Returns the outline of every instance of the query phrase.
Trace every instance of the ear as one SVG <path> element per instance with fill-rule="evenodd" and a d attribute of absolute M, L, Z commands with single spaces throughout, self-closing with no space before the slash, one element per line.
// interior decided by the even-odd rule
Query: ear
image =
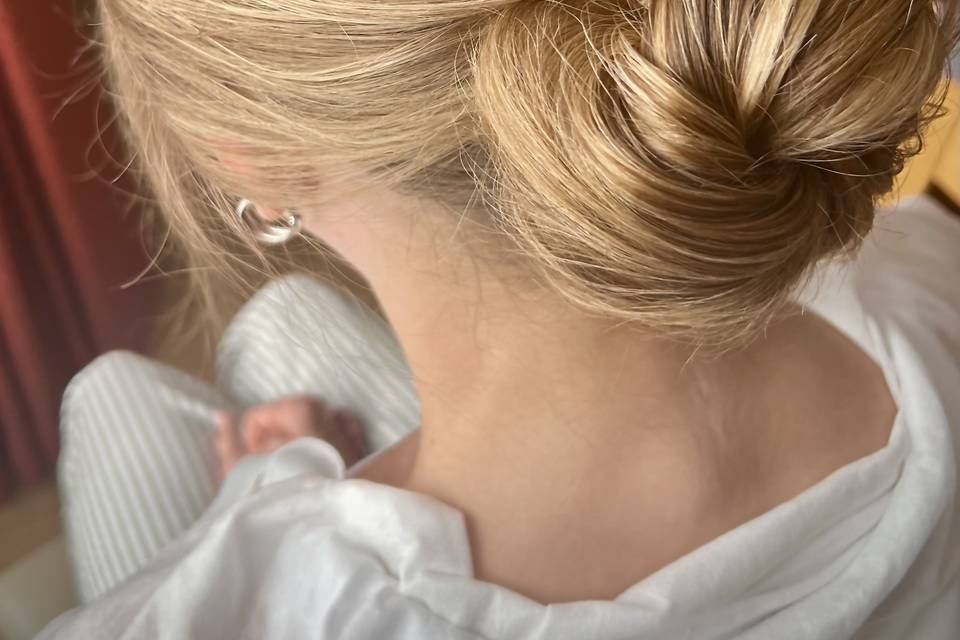
<path fill-rule="evenodd" d="M 283 208 L 256 199 L 256 195 L 244 189 L 243 185 L 255 185 L 261 182 L 260 177 L 255 170 L 237 159 L 243 157 L 244 148 L 235 144 L 223 142 L 218 142 L 215 146 L 215 162 L 218 169 L 222 171 L 229 184 L 239 185 L 236 194 L 238 198 L 248 198 L 252 203 L 251 208 L 259 218 L 268 222 L 283 215 Z"/>

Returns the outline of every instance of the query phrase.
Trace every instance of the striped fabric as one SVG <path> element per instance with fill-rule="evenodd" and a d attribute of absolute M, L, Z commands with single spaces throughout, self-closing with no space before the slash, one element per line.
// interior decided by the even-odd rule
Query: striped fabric
<path fill-rule="evenodd" d="M 287 276 L 266 286 L 251 299 L 232 322 L 217 351 L 217 388 L 172 368 L 129 352 L 111 352 L 98 358 L 75 377 L 66 390 L 61 409 L 62 450 L 58 467 L 67 541 L 81 601 L 88 603 L 132 574 L 199 517 L 216 493 L 213 414 L 219 410 L 237 411 L 290 394 L 314 394 L 336 406 L 349 407 L 362 420 L 371 453 L 379 451 L 414 430 L 419 422 L 419 408 L 408 367 L 388 324 L 363 305 L 306 276 Z"/>

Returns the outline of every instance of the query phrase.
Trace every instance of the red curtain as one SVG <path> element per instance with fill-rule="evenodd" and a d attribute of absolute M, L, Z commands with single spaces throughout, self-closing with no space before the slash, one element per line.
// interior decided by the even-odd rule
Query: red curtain
<path fill-rule="evenodd" d="M 0 0 L 0 497 L 50 476 L 58 450 L 57 418 L 62 390 L 71 376 L 98 353 L 113 348 L 141 347 L 148 328 L 147 312 L 155 292 L 147 284 L 124 288 L 148 263 L 139 217 L 127 190 L 131 188 L 108 150 L 117 147 L 108 109 L 104 106 L 92 58 L 78 55 L 86 44 L 71 0 Z"/>

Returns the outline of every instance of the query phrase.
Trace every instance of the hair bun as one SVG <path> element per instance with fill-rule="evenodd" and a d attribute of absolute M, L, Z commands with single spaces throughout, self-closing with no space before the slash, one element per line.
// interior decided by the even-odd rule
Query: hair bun
<path fill-rule="evenodd" d="M 803 0 L 712 3 L 693 0 L 564 3 L 551 1 L 510 4 L 485 24 L 474 63 L 476 104 L 495 167 L 493 188 L 500 223 L 540 262 L 548 278 L 572 299 L 586 307 L 701 340 L 725 342 L 749 335 L 769 319 L 812 265 L 825 256 L 855 245 L 871 228 L 875 198 L 889 190 L 905 156 L 915 150 L 920 126 L 933 114 L 926 105 L 938 86 L 954 35 L 955 15 L 937 11 L 933 2 Z"/>

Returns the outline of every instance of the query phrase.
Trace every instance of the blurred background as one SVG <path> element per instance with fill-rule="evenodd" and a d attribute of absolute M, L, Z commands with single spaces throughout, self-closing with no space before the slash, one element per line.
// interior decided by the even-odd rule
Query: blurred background
<path fill-rule="evenodd" d="M 161 270 L 155 260 L 161 243 L 145 214 L 145 198 L 129 175 L 114 113 L 101 85 L 96 48 L 89 46 L 94 0 L 0 0 L 0 640 L 30 639 L 50 618 L 76 604 L 63 541 L 55 479 L 60 397 L 69 378 L 99 353 L 114 349 L 134 349 L 203 374 L 205 351 L 181 343 L 177 350 L 167 339 L 175 330 L 168 308 L 183 294 L 183 282 L 175 277 L 176 257 L 164 257 Z M 960 87 L 953 85 L 949 100 L 950 115 L 937 123 L 928 136 L 924 152 L 911 162 L 891 199 L 930 190 L 946 201 L 960 202 Z M 225 316 L 242 300 L 224 295 Z M 960 56 L 954 64 L 954 77 L 960 77 Z"/>
<path fill-rule="evenodd" d="M 57 427 L 60 395 L 71 376 L 99 352 L 119 348 L 149 351 L 156 331 L 163 284 L 157 278 L 126 286 L 148 271 L 157 247 L 146 229 L 134 185 L 126 177 L 114 117 L 101 92 L 95 51 L 85 45 L 92 2 L 67 0 L 0 0 L 0 639 L 30 638 L 42 623 L 74 602 L 64 554 L 54 477 L 58 446 Z"/>

